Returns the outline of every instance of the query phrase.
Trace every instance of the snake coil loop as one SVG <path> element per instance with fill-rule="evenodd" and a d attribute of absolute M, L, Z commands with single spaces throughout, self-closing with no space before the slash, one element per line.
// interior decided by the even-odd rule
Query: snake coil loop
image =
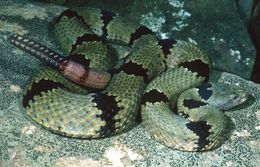
<path fill-rule="evenodd" d="M 44 127 L 56 133 L 70 137 L 83 138 L 99 138 L 119 133 L 130 129 L 135 123 L 137 112 L 141 110 L 142 123 L 149 134 L 156 140 L 170 147 L 185 151 L 202 151 L 212 149 L 220 145 L 227 126 L 226 115 L 214 106 L 207 104 L 211 99 L 213 86 L 207 83 L 198 88 L 190 89 L 207 82 L 211 68 L 210 61 L 206 54 L 191 43 L 169 39 L 158 39 L 154 33 L 147 27 L 129 21 L 110 12 L 92 8 L 81 7 L 66 10 L 55 20 L 54 35 L 66 56 L 62 56 L 39 44 L 16 34 L 11 39 L 11 43 L 44 61 L 54 69 L 46 67 L 36 74 L 30 82 L 23 98 L 23 104 L 29 116 Z M 123 56 L 123 64 L 118 64 L 114 61 L 120 59 L 113 51 L 119 48 L 130 48 L 130 53 Z M 95 93 L 87 93 L 89 87 L 102 90 Z M 102 71 L 111 71 L 112 78 L 109 73 Z"/>

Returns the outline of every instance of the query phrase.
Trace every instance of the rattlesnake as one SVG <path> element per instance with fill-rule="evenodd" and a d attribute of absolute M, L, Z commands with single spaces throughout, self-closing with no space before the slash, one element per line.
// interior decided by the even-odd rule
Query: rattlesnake
<path fill-rule="evenodd" d="M 126 131 L 133 127 L 139 111 L 141 112 L 142 122 L 147 132 L 157 141 L 175 149 L 187 151 L 200 151 L 212 149 L 220 145 L 228 125 L 226 115 L 218 109 L 227 109 L 245 101 L 247 93 L 238 89 L 230 89 L 220 84 L 207 83 L 211 69 L 210 61 L 207 55 L 195 45 L 187 42 L 170 39 L 160 39 L 148 28 L 133 22 L 107 11 L 93 8 L 80 7 L 72 9 L 67 9 L 57 18 L 54 27 L 54 35 L 64 53 L 69 56 L 64 57 L 41 45 L 22 36 L 14 35 L 11 39 L 11 43 L 43 60 L 56 69 L 46 67 L 34 76 L 24 94 L 23 105 L 31 118 L 46 128 L 56 133 L 70 137 L 83 138 L 100 138 Z M 214 101 L 214 96 L 219 99 Z M 189 89 L 201 85 L 197 88 Z"/>

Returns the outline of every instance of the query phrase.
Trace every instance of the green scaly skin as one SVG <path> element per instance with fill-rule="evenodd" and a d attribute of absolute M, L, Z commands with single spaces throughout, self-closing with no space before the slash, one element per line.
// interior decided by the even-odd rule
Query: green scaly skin
<path fill-rule="evenodd" d="M 199 60 L 206 64 L 210 67 L 210 63 L 206 54 L 190 43 L 183 42 L 179 42 L 170 49 L 170 53 L 165 61 L 165 56 L 161 48 L 155 35 L 151 34 L 146 34 L 135 40 L 131 48 L 131 53 L 125 60 L 125 64 L 131 62 L 142 67 L 147 73 L 149 84 L 145 83 L 143 77 L 132 74 L 122 71 L 114 74 L 107 87 L 102 92 L 86 94 L 86 90 L 66 79 L 57 72 L 47 67 L 35 76 L 28 87 L 27 92 L 31 90 L 32 85 L 43 80 L 47 80 L 62 84 L 66 87 L 64 88 L 54 88 L 36 95 L 30 100 L 26 110 L 29 116 L 38 123 L 56 133 L 71 137 L 84 138 L 97 138 L 119 133 L 127 130 L 134 125 L 137 112 L 141 109 L 143 124 L 148 133 L 156 140 L 170 147 L 185 151 L 201 151 L 214 148 L 221 143 L 224 130 L 226 129 L 227 121 L 224 114 L 212 106 L 207 105 L 189 110 L 180 101 L 178 104 L 179 111 L 189 115 L 187 119 L 173 114 L 171 109 L 176 105 L 177 98 L 181 92 L 193 87 L 201 85 L 205 81 L 205 77 L 202 77 L 184 67 L 178 67 L 179 64 Z M 124 45 L 128 44 L 131 39 L 131 35 L 141 25 L 130 22 L 119 16 L 113 16 L 113 18 L 108 24 L 106 28 L 107 34 L 106 41 L 85 41 L 75 46 L 77 39 L 87 33 L 102 36 L 104 23 L 102 19 L 102 13 L 100 9 L 86 8 L 78 8 L 69 10 L 75 13 L 80 17 L 72 17 L 62 16 L 55 25 L 54 30 L 54 34 L 65 54 L 74 54 L 74 56 L 84 56 L 84 58 L 90 60 L 90 67 L 108 71 L 115 65 L 114 61 L 117 59 L 113 54 L 110 49 L 109 43 Z M 146 101 L 141 105 L 141 99 L 143 94 L 147 93 L 152 90 L 165 94 L 169 102 L 161 101 L 154 102 Z M 210 127 L 209 134 L 204 135 L 204 139 L 193 131 L 187 126 L 190 122 L 194 123 L 203 121 Z M 110 108 L 115 108 L 107 113 L 103 111 L 101 106 L 109 103 Z M 165 65 L 166 60 L 167 68 Z"/>

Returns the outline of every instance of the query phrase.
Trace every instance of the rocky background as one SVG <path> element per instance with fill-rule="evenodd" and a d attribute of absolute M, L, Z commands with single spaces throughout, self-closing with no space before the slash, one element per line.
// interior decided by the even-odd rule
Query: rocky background
<path fill-rule="evenodd" d="M 91 0 L 85 1 L 84 5 L 102 8 L 118 13 L 130 19 L 134 19 L 152 28 L 162 38 L 171 37 L 196 43 L 208 53 L 213 62 L 214 70 L 212 80 L 219 81 L 246 89 L 251 95 L 248 101 L 243 105 L 227 113 L 234 125 L 232 132 L 228 140 L 219 148 L 210 152 L 198 153 L 183 152 L 170 149 L 152 140 L 146 133 L 141 124 L 135 127 L 127 133 L 99 140 L 82 140 L 63 137 L 52 133 L 40 127 L 29 118 L 21 106 L 22 91 L 30 77 L 36 72 L 40 70 L 43 64 L 25 53 L 13 47 L 8 40 L 9 36 L 14 33 L 25 35 L 58 51 L 59 49 L 52 37 L 51 28 L 53 19 L 67 7 L 59 5 L 64 3 L 68 6 L 76 6 L 72 3 L 60 1 L 57 5 L 26 0 L 0 0 L 0 120 L 0 167 L 17 167 L 54 166 L 58 167 L 65 166 L 118 166 L 136 166 L 140 167 L 161 166 L 165 167 L 176 166 L 249 166 L 256 167 L 260 158 L 260 103 L 260 86 L 252 82 L 248 81 L 251 77 L 255 60 L 255 49 L 251 42 L 244 23 L 238 15 L 235 1 L 218 0 L 220 1 L 210 0 L 206 1 L 200 0 L 145 0 L 141 1 L 133 0 L 129 1 L 111 0 L 97 1 Z M 83 0 L 77 0 L 77 3 L 83 3 Z"/>

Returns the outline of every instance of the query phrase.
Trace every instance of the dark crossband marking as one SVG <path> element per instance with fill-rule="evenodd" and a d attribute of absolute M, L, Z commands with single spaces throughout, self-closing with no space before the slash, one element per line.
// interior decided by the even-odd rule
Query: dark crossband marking
<path fill-rule="evenodd" d="M 212 86 L 212 85 L 208 83 L 209 84 L 205 84 L 198 87 L 199 90 L 198 91 L 199 95 L 202 99 L 207 100 L 210 98 L 213 93 L 213 91 L 208 89 L 209 88 L 213 87 Z"/>
<path fill-rule="evenodd" d="M 179 67 L 183 67 L 186 68 L 192 72 L 197 72 L 198 74 L 198 76 L 205 77 L 204 83 L 205 82 L 207 82 L 209 78 L 210 69 L 208 64 L 207 64 L 200 60 L 196 60 L 189 62 L 187 61 L 183 63 L 180 64 Z"/>
<path fill-rule="evenodd" d="M 78 13 L 70 9 L 63 11 L 57 18 L 55 21 L 55 23 L 61 22 L 60 21 L 63 16 L 67 16 L 69 18 L 73 18 L 74 17 L 78 19 L 87 26 L 89 27 L 89 25 L 87 24 L 82 16 L 78 15 Z"/>
<path fill-rule="evenodd" d="M 99 41 L 104 42 L 104 40 L 102 38 L 95 34 L 85 33 L 84 35 L 77 37 L 75 44 L 72 45 L 72 48 L 70 52 L 71 54 L 77 47 L 78 46 L 80 45 L 84 42 Z"/>
<path fill-rule="evenodd" d="M 100 128 L 102 129 L 99 132 L 101 137 L 102 136 L 107 136 L 114 133 L 116 129 L 115 124 L 118 120 L 115 120 L 115 115 L 117 115 L 119 111 L 123 109 L 122 107 L 120 108 L 117 104 L 119 103 L 114 99 L 117 97 L 113 96 L 110 96 L 104 93 L 98 93 L 92 96 L 94 96 L 94 99 L 91 101 L 96 104 L 96 108 L 97 108 L 102 111 L 102 114 L 96 117 L 99 117 L 104 121 L 106 122 L 106 125 Z"/>
<path fill-rule="evenodd" d="M 46 80 L 42 79 L 38 82 L 34 82 L 31 86 L 31 89 L 24 95 L 23 100 L 23 105 L 26 109 L 27 106 L 29 106 L 29 101 L 34 99 L 33 98 L 33 97 L 39 95 L 43 92 L 47 92 L 49 90 L 60 88 L 64 88 L 64 85 L 50 80 Z"/>
<path fill-rule="evenodd" d="M 108 11 L 102 10 L 101 11 L 102 16 L 101 19 L 103 20 L 103 24 L 104 24 L 102 28 L 102 33 L 103 31 L 102 38 L 104 38 L 104 40 L 107 36 L 107 26 L 110 22 L 111 20 L 112 22 L 114 15 L 115 17 L 115 14 Z"/>
<path fill-rule="evenodd" d="M 207 138 L 210 134 L 209 129 L 210 131 L 211 127 L 210 125 L 207 125 L 206 121 L 199 121 L 197 122 L 191 122 L 186 124 L 186 127 L 192 131 L 199 136 L 198 143 L 197 142 L 198 146 L 197 150 L 199 151 L 202 150 L 205 146 L 209 144 L 209 140 L 208 142 Z"/>
<path fill-rule="evenodd" d="M 128 44 L 128 46 L 132 47 L 131 46 L 133 45 L 134 41 L 136 41 L 138 39 L 143 35 L 150 34 L 154 34 L 150 29 L 145 26 L 140 26 L 135 32 L 131 34 L 130 40 Z"/>
<path fill-rule="evenodd" d="M 170 55 L 170 49 L 173 48 L 173 44 L 177 43 L 177 41 L 173 39 L 162 39 L 158 40 L 158 46 L 159 44 L 162 48 L 163 53 L 165 56 L 166 57 L 169 53 Z"/>
<path fill-rule="evenodd" d="M 150 91 L 145 93 L 142 98 L 141 103 L 141 104 L 145 104 L 147 102 L 151 103 L 162 102 L 169 102 L 169 100 L 167 96 L 162 92 L 160 92 L 157 90 L 154 89 Z"/>
<path fill-rule="evenodd" d="M 181 116 L 186 119 L 187 118 L 190 116 L 186 113 L 182 112 L 178 112 L 178 108 L 176 103 L 175 106 L 170 110 L 176 115 L 177 115 Z"/>
<path fill-rule="evenodd" d="M 87 69 L 89 68 L 91 60 L 90 59 L 86 59 L 84 55 L 82 54 L 72 54 L 64 58 L 67 60 L 71 60 L 78 63 L 82 65 Z"/>
<path fill-rule="evenodd" d="M 190 99 L 184 99 L 183 103 L 184 101 L 184 104 L 183 105 L 188 108 L 191 109 L 195 108 L 199 108 L 199 107 L 207 105 L 208 104 L 203 102 Z"/>
<path fill-rule="evenodd" d="M 124 64 L 117 70 L 115 70 L 115 73 L 117 73 L 121 71 L 123 71 L 128 74 L 131 75 L 131 74 L 137 76 L 142 76 L 144 80 L 145 83 L 148 83 L 149 79 L 148 78 L 148 70 L 143 68 L 142 65 L 137 64 L 131 61 L 128 62 Z"/>

